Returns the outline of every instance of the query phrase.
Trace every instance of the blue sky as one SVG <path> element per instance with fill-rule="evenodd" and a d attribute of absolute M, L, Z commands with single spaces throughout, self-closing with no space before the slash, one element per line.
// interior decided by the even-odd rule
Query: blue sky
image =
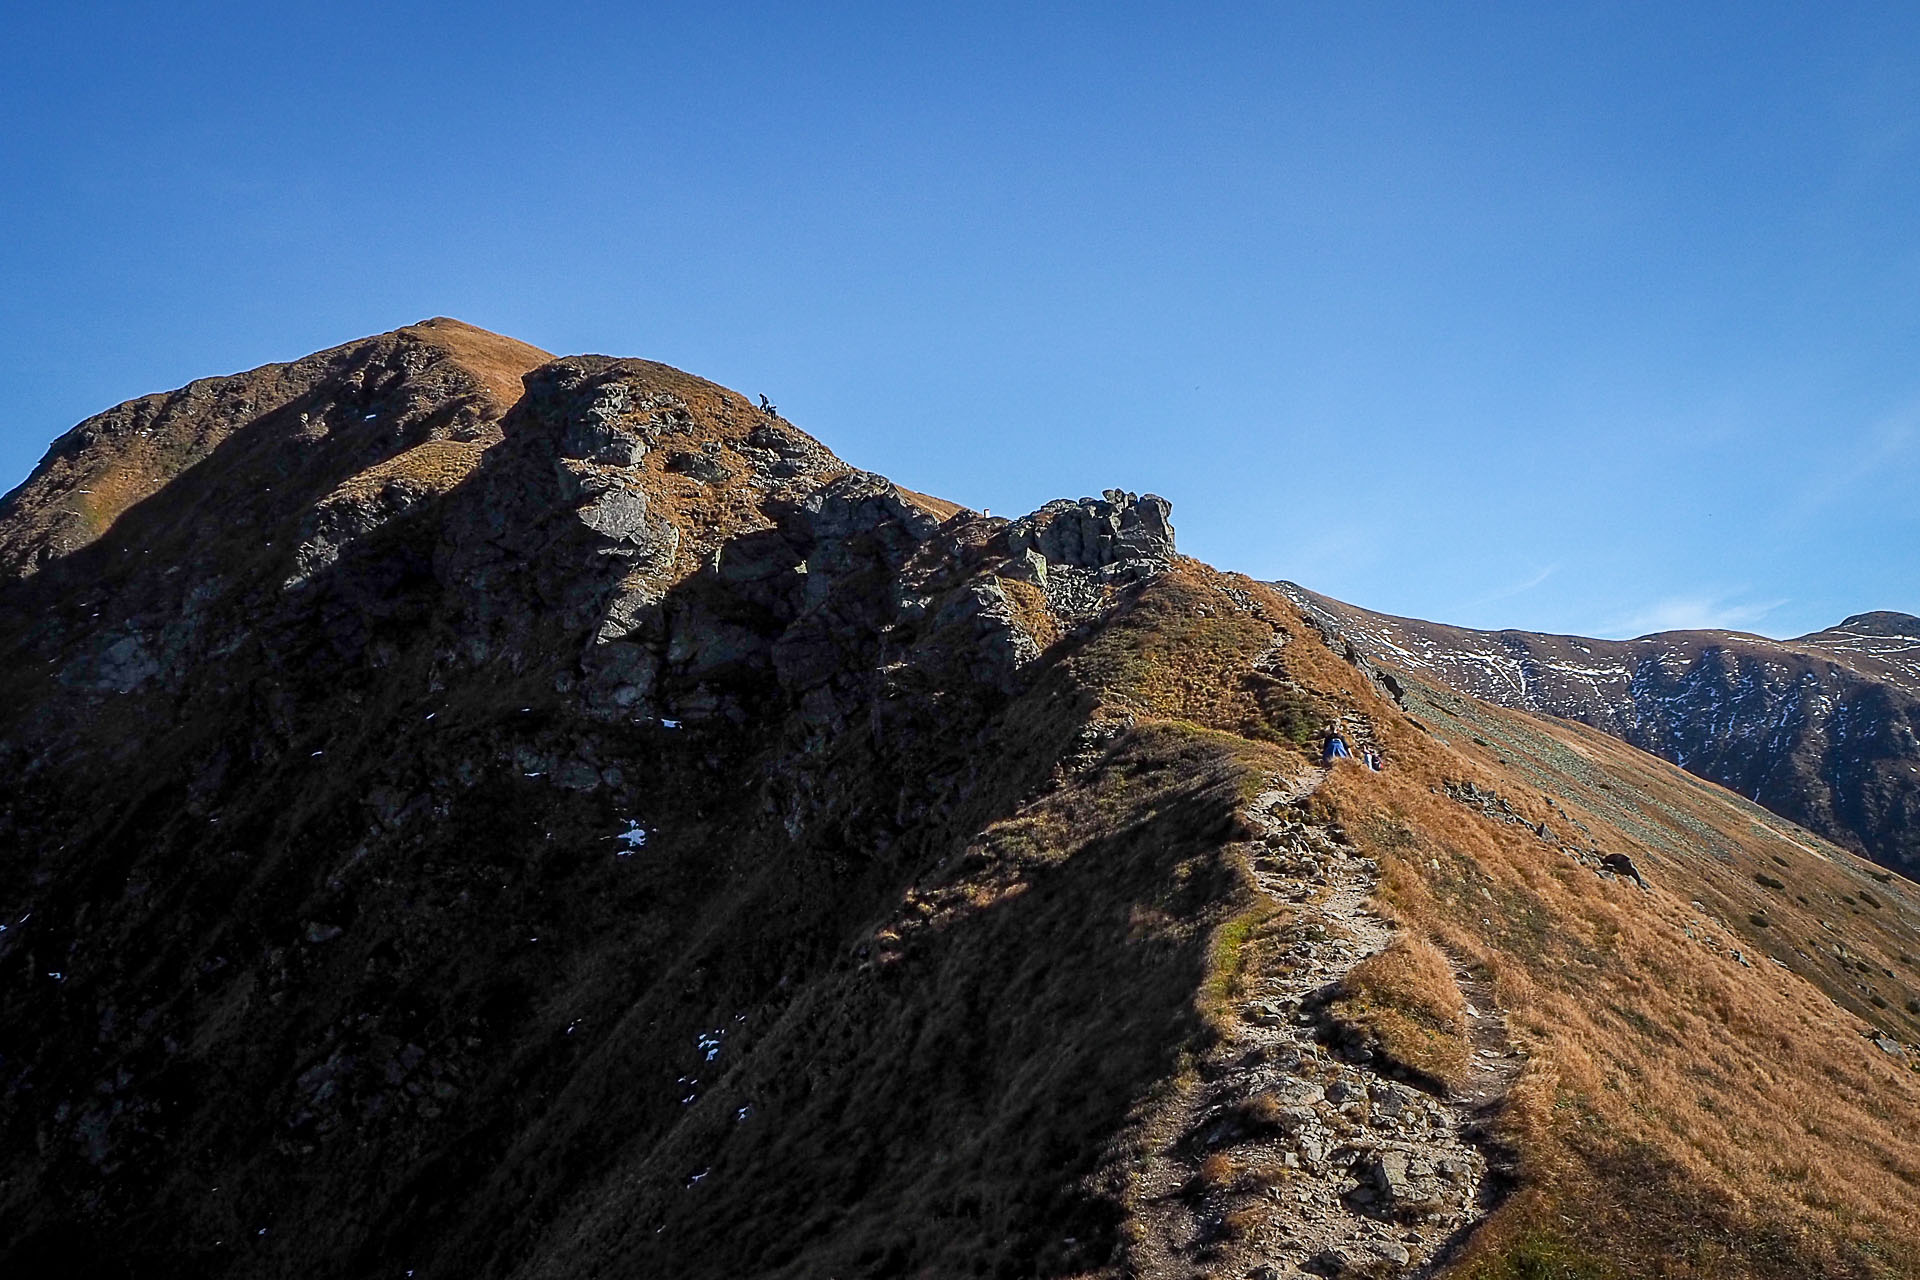
<path fill-rule="evenodd" d="M 116 401 L 447 313 L 557 351 L 647 355 L 771 399 L 852 463 L 1000 515 L 1117 485 L 1170 497 L 1183 551 L 1259 577 L 1285 577 L 1372 608 L 1474 625 L 1625 635 L 1665 626 L 1725 625 L 1789 636 L 1873 607 L 1920 613 L 1920 14 L 1914 5 L 747 5 L 91 4 L 0 7 L 0 487 L 23 478 L 54 435 Z"/>

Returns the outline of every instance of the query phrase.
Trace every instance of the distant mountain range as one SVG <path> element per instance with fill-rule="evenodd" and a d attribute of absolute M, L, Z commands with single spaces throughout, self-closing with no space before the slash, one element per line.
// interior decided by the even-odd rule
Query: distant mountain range
<path fill-rule="evenodd" d="M 1619 642 L 1511 630 L 1481 631 L 1376 613 L 1283 581 L 1276 586 L 1329 632 L 1371 661 L 1416 673 L 1503 706 L 1576 720 L 1650 751 L 1911 878 L 1920 865 L 1920 617 L 1885 611 L 1856 614 L 1830 629 L 1785 642 L 1729 631 L 1674 631 Z"/>

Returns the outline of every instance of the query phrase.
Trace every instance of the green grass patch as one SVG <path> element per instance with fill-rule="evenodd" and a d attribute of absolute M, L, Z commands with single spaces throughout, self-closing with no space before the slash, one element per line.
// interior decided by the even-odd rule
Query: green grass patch
<path fill-rule="evenodd" d="M 1497 1255 L 1479 1260 L 1460 1273 L 1460 1280 L 1625 1280 L 1625 1274 L 1609 1261 L 1593 1254 L 1580 1245 L 1546 1229 L 1535 1228 L 1521 1233 Z"/>
<path fill-rule="evenodd" d="M 1215 1029 L 1221 1029 L 1232 1018 L 1231 1005 L 1246 994 L 1252 953 L 1249 945 L 1258 935 L 1260 930 L 1279 913 L 1272 903 L 1262 902 L 1224 922 L 1215 931 L 1209 953 L 1207 976 L 1201 992 L 1202 1013 Z"/>

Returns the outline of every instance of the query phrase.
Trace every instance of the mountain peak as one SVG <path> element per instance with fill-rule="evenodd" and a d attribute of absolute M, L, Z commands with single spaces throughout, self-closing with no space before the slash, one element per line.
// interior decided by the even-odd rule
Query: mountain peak
<path fill-rule="evenodd" d="M 1872 636 L 1906 638 L 1920 640 L 1920 617 L 1900 612 L 1881 610 L 1852 615 L 1830 630 Z"/>
<path fill-rule="evenodd" d="M 202 473 L 202 486 L 228 480 L 228 495 L 306 478 L 328 487 L 351 474 L 429 441 L 450 440 L 470 445 L 468 462 L 498 436 L 497 421 L 521 398 L 523 375 L 553 359 L 546 351 L 456 320 L 437 317 L 300 358 L 225 376 L 199 379 L 172 391 L 144 395 L 94 415 L 56 439 L 28 479 L 0 500 L 0 576 L 23 577 L 97 541 L 129 513 L 191 472 Z M 176 515 L 191 505 L 175 503 Z"/>

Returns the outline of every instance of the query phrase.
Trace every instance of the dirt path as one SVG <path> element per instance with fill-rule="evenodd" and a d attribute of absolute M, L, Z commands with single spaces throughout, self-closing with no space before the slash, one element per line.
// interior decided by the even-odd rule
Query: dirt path
<path fill-rule="evenodd" d="M 1338 828 L 1312 823 L 1301 803 L 1324 781 L 1326 770 L 1309 770 L 1291 779 L 1278 779 L 1249 806 L 1257 829 L 1252 867 L 1260 892 L 1291 911 L 1283 959 L 1255 977 L 1237 1023 L 1147 1126 L 1148 1157 L 1132 1191 L 1131 1275 L 1156 1280 L 1221 1277 L 1267 1280 L 1293 1276 L 1416 1277 L 1428 1275 L 1505 1193 L 1476 1140 L 1519 1069 L 1487 985 L 1456 966 L 1456 976 L 1468 998 L 1475 1066 L 1469 1085 L 1457 1098 L 1435 1098 L 1337 1050 L 1322 1008 L 1348 970 L 1389 943 L 1393 929 L 1366 908 L 1377 881 L 1377 865 L 1346 843 Z"/>

